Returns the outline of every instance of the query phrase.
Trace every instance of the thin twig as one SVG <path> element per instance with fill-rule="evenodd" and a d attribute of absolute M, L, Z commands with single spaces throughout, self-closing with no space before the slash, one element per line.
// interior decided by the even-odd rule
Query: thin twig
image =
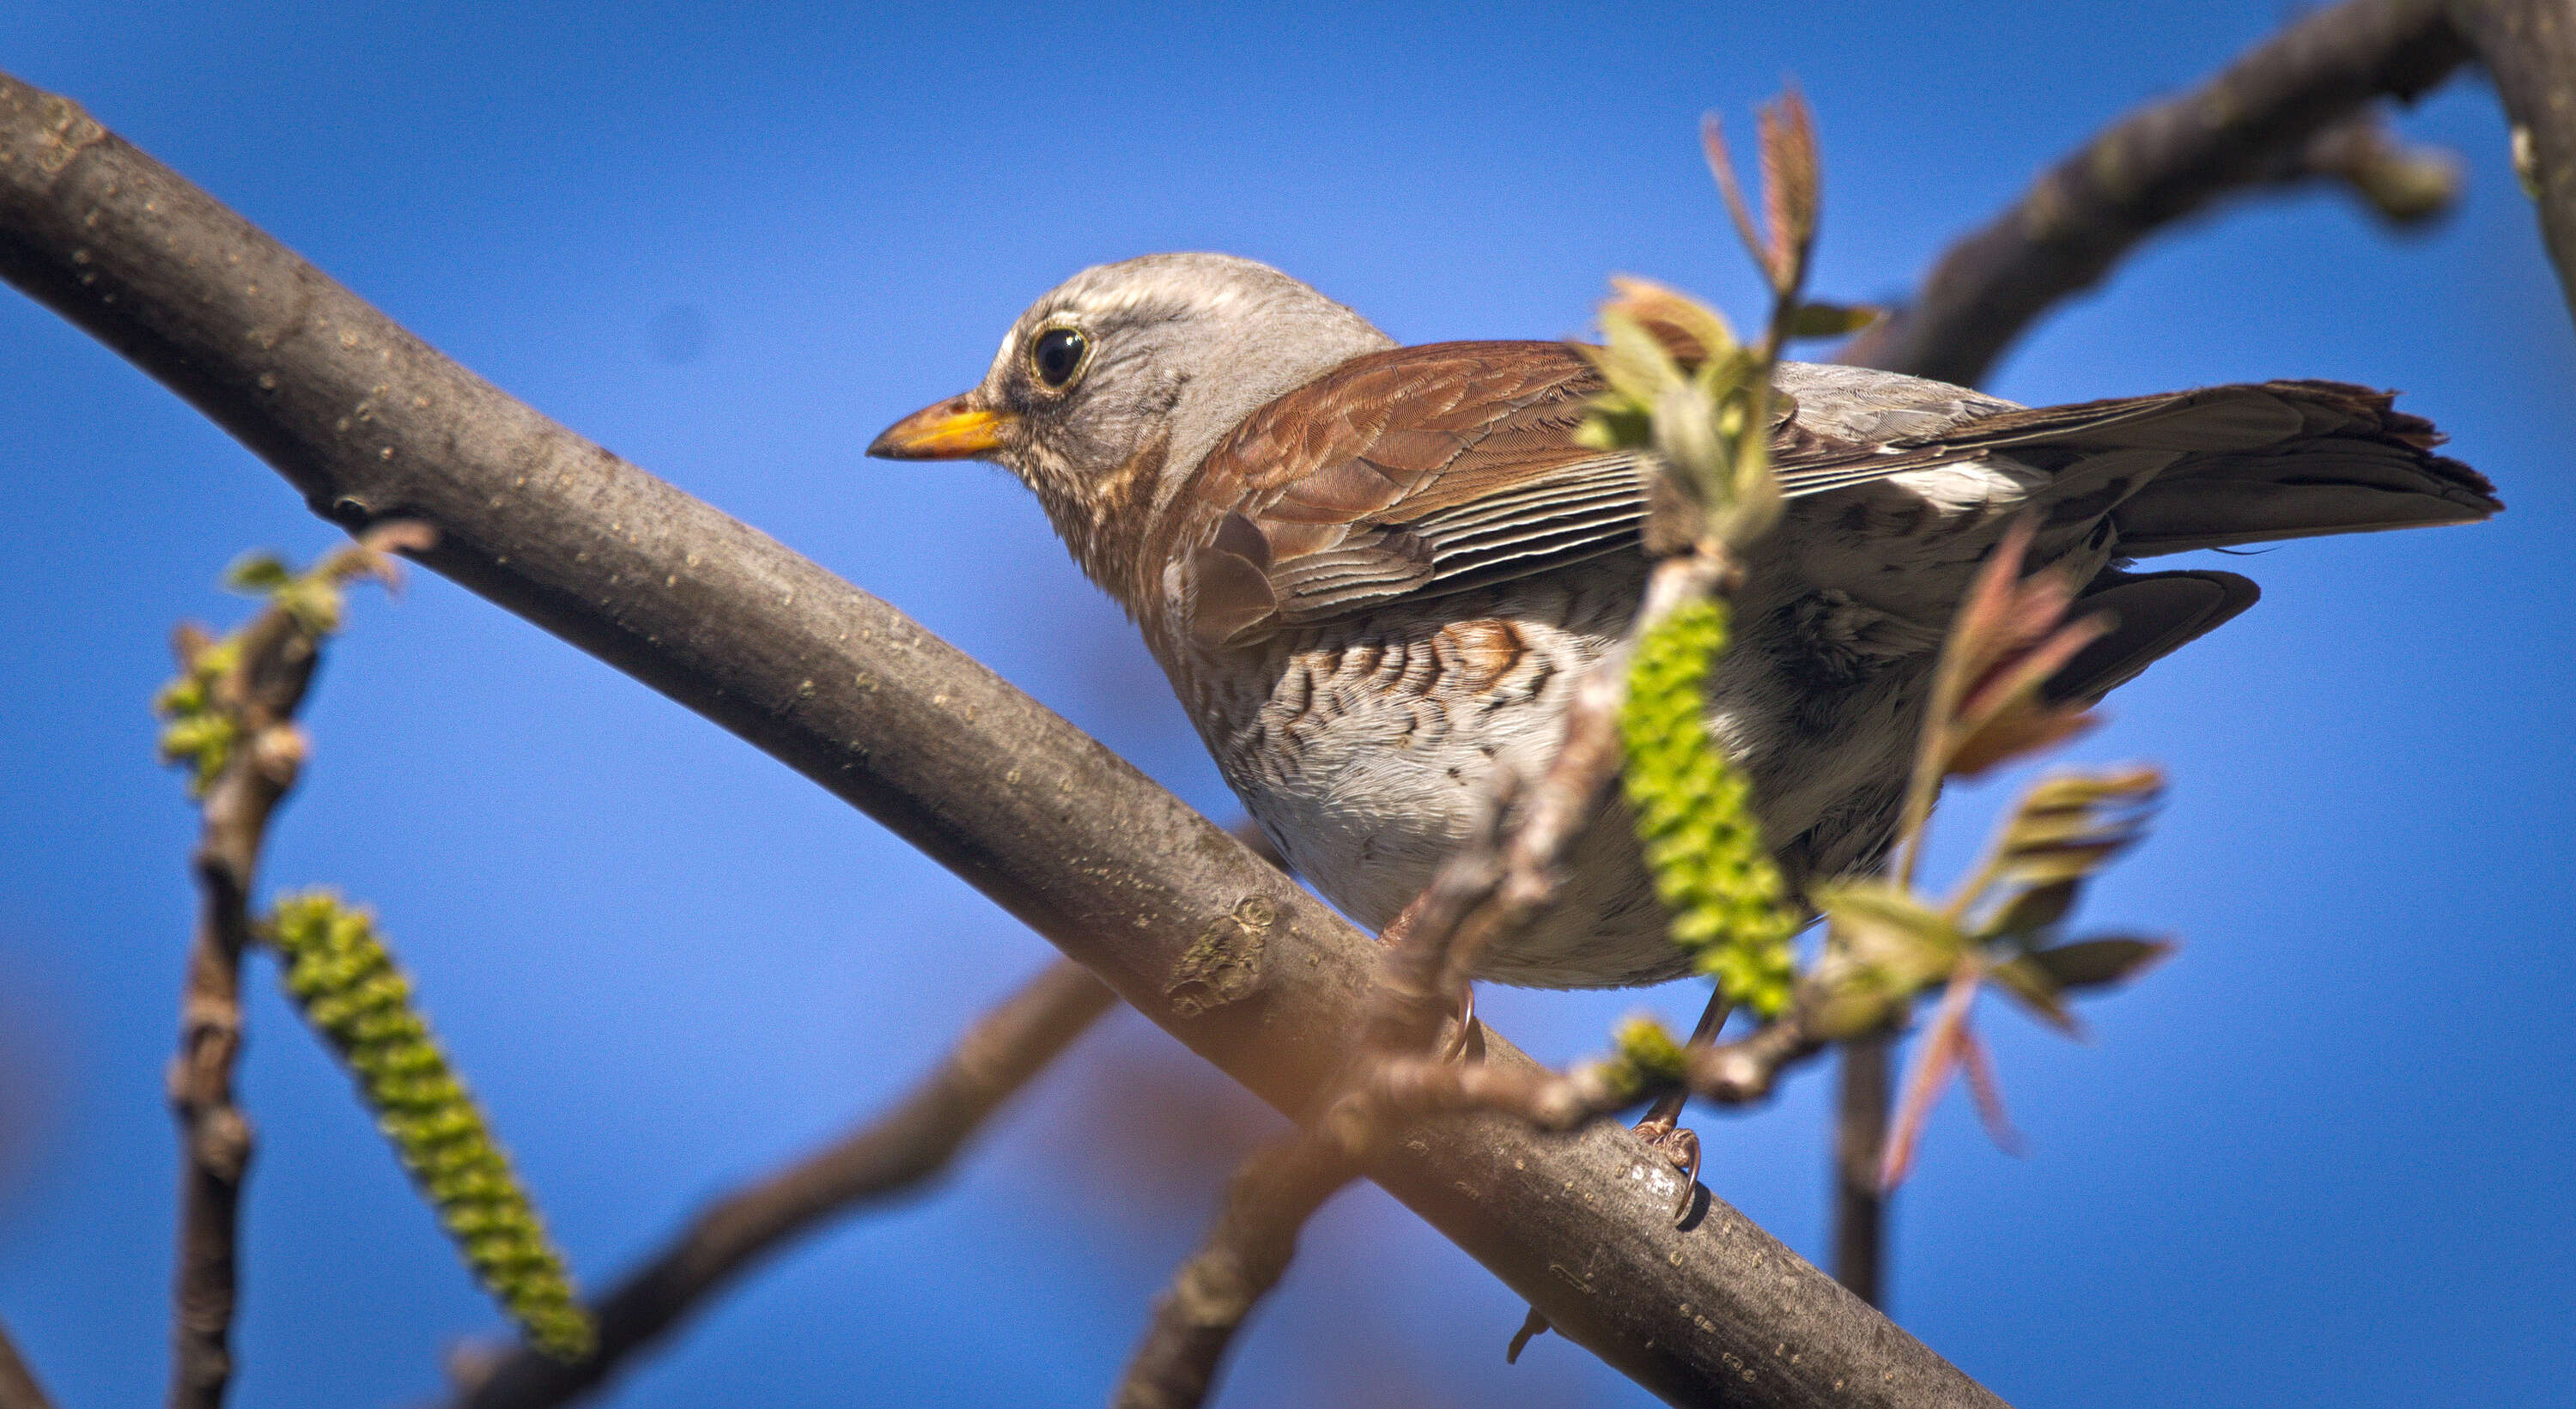
<path fill-rule="evenodd" d="M 2351 177 L 2304 163 L 2312 142 L 2379 97 L 2411 98 L 2444 80 L 2469 54 L 2446 19 L 2444 0 L 2348 0 L 2289 25 L 2194 91 L 2132 111 L 2055 166 L 1994 222 L 1954 244 L 1939 260 L 1911 304 L 1859 335 L 1837 353 L 1838 360 L 1968 385 L 1981 380 L 2011 343 L 2050 307 L 2095 283 L 2141 239 L 2230 195 L 2277 186 L 2286 173 Z"/>
<path fill-rule="evenodd" d="M 54 1409 L 53 1404 L 4 1328 L 0 1328 L 0 1409 Z"/>
<path fill-rule="evenodd" d="M 1383 948 L 1359 1049 L 1336 1077 L 1322 1115 L 1306 1129 L 1252 1153 L 1230 1178 L 1226 1202 L 1199 1245 L 1175 1271 L 1110 1399 L 1119 1409 L 1194 1409 L 1203 1402 L 1247 1317 L 1285 1272 L 1303 1225 L 1337 1189 L 1359 1177 L 1381 1123 L 1359 1094 L 1369 1076 L 1392 1059 L 1427 1048 L 1441 1018 L 1447 950 L 1466 919 L 1491 898 L 1503 878 L 1500 833 L 1518 778 L 1504 769 L 1490 782 L 1470 841 L 1436 873 L 1433 881 L 1380 936 Z"/>
<path fill-rule="evenodd" d="M 1741 1039 L 1689 1054 L 1689 1083 L 1694 1095 L 1723 1106 L 1756 1103 L 1769 1095 L 1782 1072 L 1813 1057 L 1826 1044 L 1807 1027 L 1802 1005 Z"/>
<path fill-rule="evenodd" d="M 1484 912 L 1467 918 L 1452 936 L 1424 936 L 1425 944 L 1442 952 L 1444 975 L 1452 985 L 1462 983 L 1482 952 L 1523 930 L 1554 901 L 1564 881 L 1564 860 L 1598 814 L 1625 758 L 1617 721 L 1627 693 L 1628 665 L 1637 643 L 1683 606 L 1730 585 L 1734 567 L 1723 552 L 1712 544 L 1659 561 L 1650 576 L 1637 614 L 1623 640 L 1591 665 L 1570 703 L 1558 749 L 1549 765 L 1528 788 L 1519 819 L 1495 857 L 1500 867 L 1499 885 Z"/>
<path fill-rule="evenodd" d="M 240 632 L 236 660 L 214 683 L 214 709 L 232 721 L 236 742 L 202 799 L 203 832 L 192 862 L 202 899 L 185 971 L 178 1053 L 168 1072 L 169 1098 L 177 1117 L 183 1157 L 169 1400 L 172 1409 L 216 1409 L 224 1399 L 232 1370 L 229 1336 L 236 1300 L 238 1199 L 254 1139 L 234 1100 L 233 1075 L 241 1040 L 240 960 L 251 938 L 249 904 L 268 821 L 298 775 L 305 747 L 293 721 L 318 661 L 318 635 L 283 604 L 271 604 Z M 183 674 L 213 645 L 200 633 L 184 629 L 174 642 Z"/>
<path fill-rule="evenodd" d="M 1736 582 L 1732 547 L 1758 534 L 1773 516 L 1743 502 L 1752 492 L 1778 503 L 1765 463 L 1768 378 L 1793 317 L 1814 233 L 1817 177 L 1811 117 L 1793 91 L 1761 115 L 1767 238 L 1757 238 L 1720 137 L 1709 131 L 1711 164 L 1748 246 L 1774 287 L 1771 328 L 1743 377 L 1752 393 L 1736 440 L 1720 437 L 1691 456 L 1664 453 L 1645 541 L 1662 545 L 1628 631 L 1586 669 L 1569 704 L 1554 754 L 1534 778 L 1498 766 L 1483 787 L 1480 820 L 1387 933 L 1371 1020 L 1317 1120 L 1292 1140 L 1256 1155 L 1238 1171 L 1225 1212 L 1168 1292 L 1112 1403 L 1167 1409 L 1196 1409 L 1243 1319 L 1283 1272 L 1301 1223 L 1400 1126 L 1425 1115 L 1468 1110 L 1510 1115 L 1535 1128 L 1564 1131 L 1636 1100 L 1634 1082 L 1609 1080 L 1601 1070 L 1488 1072 L 1453 1065 L 1470 1040 L 1471 1008 L 1459 1009 L 1460 1053 L 1432 1053 L 1426 1047 L 1445 1001 L 1467 993 L 1481 955 L 1523 931 L 1557 899 L 1572 851 L 1594 822 L 1628 755 L 1620 720 L 1637 646 L 1679 611 Z M 1621 317 L 1635 319 L 1648 304 L 1688 315 L 1688 302 L 1635 283 L 1623 288 Z M 1698 355 L 1711 358 L 1732 336 L 1700 309 Z M 1715 431 L 1716 393 L 1704 383 L 1687 391 Z M 1595 360 L 1615 387 L 1621 359 L 1606 347 Z M 1535 1306 L 1510 1355 L 1548 1322 Z M 1677 379 L 1681 369 L 1667 346 L 1661 375 Z"/>
<path fill-rule="evenodd" d="M 1834 1158 L 1833 1272 L 1839 1283 L 1870 1304 L 1884 1308 L 1886 1190 L 1881 1180 L 1889 1114 L 1889 1078 L 1892 1038 L 1877 1036 L 1842 1043 L 1837 1098 Z"/>
<path fill-rule="evenodd" d="M 1608 1066 L 1588 1063 L 1562 1073 L 1542 1068 L 1497 1071 L 1416 1055 L 1387 1057 L 1366 1065 L 1356 1086 L 1322 1122 L 1374 1135 L 1379 1124 L 1470 1112 L 1500 1113 L 1541 1132 L 1570 1131 L 1670 1089 L 1667 1080 L 1649 1080 L 1642 1088 L 1611 1079 Z M 1803 981 L 1788 1011 L 1737 1040 L 1720 1044 L 1694 1042 L 1682 1048 L 1683 1084 L 1690 1095 L 1727 1108 L 1767 1101 L 1782 1074 L 1820 1055 L 1830 1043 L 1816 1030 L 1815 1015 L 1830 993 L 1823 984 Z"/>
<path fill-rule="evenodd" d="M 1617 727 L 1633 645 L 1678 608 L 1724 583 L 1732 568 L 1714 544 L 1657 564 L 1629 633 L 1588 669 L 1569 707 L 1558 749 L 1547 767 L 1526 787 L 1513 769 L 1498 769 L 1486 787 L 1480 823 L 1388 933 L 1373 1012 L 1363 1043 L 1313 1128 L 1253 1156 L 1236 1172 L 1225 1209 L 1193 1257 L 1178 1270 L 1112 1399 L 1113 1405 L 1190 1409 L 1200 1403 L 1244 1318 L 1278 1281 L 1305 1220 L 1399 1127 L 1425 1116 L 1475 1110 L 1511 1115 L 1538 1129 L 1564 1131 L 1633 1102 L 1635 1096 L 1607 1088 L 1589 1068 L 1565 1076 L 1539 1069 L 1489 1070 L 1425 1052 L 1448 999 L 1463 992 L 1479 955 L 1521 931 L 1552 904 L 1565 878 L 1565 858 L 1598 814 L 1625 755 Z"/>
<path fill-rule="evenodd" d="M 521 1345 L 481 1365 L 460 1356 L 456 1409 L 552 1409 L 598 1387 L 713 1299 L 746 1270 L 831 1218 L 915 1188 L 943 1171 L 989 1116 L 1116 1002 L 1114 994 L 1079 964 L 1059 959 L 973 1025 L 937 1067 L 891 1108 L 817 1151 L 724 1197 L 700 1212 L 662 1251 L 593 1304 L 599 1342 L 591 1356 L 568 1364 Z"/>
<path fill-rule="evenodd" d="M 1196 1409 L 1213 1387 L 1221 1363 L 1243 1321 L 1285 1273 L 1303 1225 L 1332 1194 L 1361 1174 L 1359 1162 L 1334 1141 L 1302 1132 L 1257 1151 L 1231 1179 L 1224 1207 L 1199 1248 L 1177 1270 L 1111 1399 L 1112 1409 Z"/>
<path fill-rule="evenodd" d="M 1178 1269 L 1112 1399 L 1114 1406 L 1191 1409 L 1201 1402 L 1244 1319 L 1283 1273 L 1302 1224 L 1339 1185 L 1358 1177 L 1371 1152 L 1400 1124 L 1423 1115 L 1477 1109 L 1520 1115 L 1541 1128 L 1563 1130 L 1592 1115 L 1595 1104 L 1569 1096 L 1571 1079 L 1540 1070 L 1490 1072 L 1426 1054 L 1429 1039 L 1485 949 L 1526 927 L 1554 898 L 1563 881 L 1564 857 L 1598 813 L 1623 756 L 1616 725 L 1632 643 L 1681 604 L 1708 590 L 1724 571 L 1715 559 L 1686 554 L 1658 564 L 1631 633 L 1588 670 L 1568 711 L 1559 748 L 1547 768 L 1526 788 L 1514 770 L 1498 768 L 1483 795 L 1481 822 L 1387 934 L 1372 1014 L 1362 1044 L 1313 1127 L 1253 1156 L 1236 1172 L 1224 1210 L 1192 1257 Z M 1517 826 L 1502 825 L 1518 803 Z"/>

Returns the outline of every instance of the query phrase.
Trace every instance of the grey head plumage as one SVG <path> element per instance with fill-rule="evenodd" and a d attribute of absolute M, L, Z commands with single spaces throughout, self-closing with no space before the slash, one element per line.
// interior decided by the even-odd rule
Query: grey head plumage
<path fill-rule="evenodd" d="M 1012 430 L 991 456 L 1033 488 L 1084 566 L 1099 576 L 1104 523 L 1113 502 L 1150 493 L 1156 507 L 1213 445 L 1254 410 L 1352 358 L 1396 345 L 1392 339 L 1345 306 L 1268 265 L 1231 255 L 1189 252 L 1155 254 L 1085 269 L 1035 301 L 1008 330 L 984 378 L 966 400 L 1005 419 Z"/>

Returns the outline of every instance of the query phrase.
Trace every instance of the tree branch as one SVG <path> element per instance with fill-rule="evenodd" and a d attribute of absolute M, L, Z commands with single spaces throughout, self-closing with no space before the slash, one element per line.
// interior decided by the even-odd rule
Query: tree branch
<path fill-rule="evenodd" d="M 1871 1305 L 1884 1308 L 1886 1190 L 1881 1177 L 1888 1123 L 1892 1037 L 1876 1036 L 1841 1043 L 1834 1150 L 1833 1270 L 1839 1282 Z"/>
<path fill-rule="evenodd" d="M 52 1402 L 4 1329 L 0 1329 L 0 1409 L 55 1409 Z"/>
<path fill-rule="evenodd" d="M 599 1338 L 593 1355 L 569 1364 L 522 1345 L 459 1374 L 458 1409 L 546 1409 L 569 1402 L 606 1381 L 757 1262 L 833 1215 L 910 1190 L 941 1172 L 987 1118 L 1114 1003 L 1116 996 L 1077 963 L 1059 960 L 972 1026 L 940 1065 L 890 1109 L 820 1150 L 719 1200 L 699 1213 L 667 1247 L 592 1306 Z"/>
<path fill-rule="evenodd" d="M 441 531 L 424 562 L 715 720 L 876 818 L 1044 934 L 1145 1014 L 1284 1111 L 1310 1115 L 1367 1006 L 1377 946 L 1124 762 L 882 601 L 546 419 L 438 353 L 63 99 L 0 78 L 0 276 L 106 342 L 203 410 L 284 474 L 326 518 L 352 528 L 399 515 Z M 1465 1116 L 1422 1126 L 1372 1164 L 1372 1175 L 1537 1306 L 1564 1333 L 1671 1402 L 1777 1405 L 1992 1406 L 1994 1397 L 1722 1204 L 1688 1232 L 1633 1173 L 1663 1158 L 1620 1129 L 1549 1138 L 1500 1118 Z M 1485 1061 L 1509 1067 L 1529 1060 L 1489 1033 Z"/>
<path fill-rule="evenodd" d="M 239 1191 L 253 1147 L 252 1129 L 234 1102 L 233 1077 L 241 1039 L 240 964 L 251 937 L 249 902 L 269 820 L 300 772 L 305 745 L 293 722 L 318 660 L 318 635 L 281 604 L 270 604 L 238 634 L 232 662 L 211 681 L 211 707 L 233 730 L 233 742 L 202 798 L 203 833 L 192 862 L 202 899 L 185 970 L 178 1052 L 168 1072 L 169 1098 L 178 1121 L 183 1159 L 168 1402 L 173 1409 L 217 1409 L 233 1372 L 228 1339 L 236 1301 L 236 1248 Z M 184 676 L 216 645 L 192 628 L 183 628 L 174 644 Z"/>
<path fill-rule="evenodd" d="M 1150 1324 L 1110 1401 L 1113 1409 L 1196 1409 L 1208 1396 L 1227 1350 L 1244 1320 L 1285 1273 L 1303 1226 L 1331 1195 L 1360 1175 L 1360 1166 L 1334 1142 L 1303 1131 L 1255 1152 L 1232 1177 L 1222 1212 L 1198 1249 L 1176 1270 L 1170 1288 L 1157 1300 Z"/>
<path fill-rule="evenodd" d="M 2452 0 L 2447 9 L 2454 28 L 2467 40 L 2494 81 L 2512 126 L 2516 168 L 2537 206 L 2547 246 L 2572 313 L 2576 313 L 2576 5 L 2566 0 Z"/>
<path fill-rule="evenodd" d="M 1982 379 L 2010 344 L 2049 307 L 2093 285 L 2142 238 L 2227 196 L 2317 174 L 2353 181 L 2350 142 L 2317 144 L 2320 137 L 2349 126 L 2362 106 L 2384 95 L 2408 100 L 2447 78 L 2470 54 L 2447 19 L 2444 0 L 2348 0 L 2296 22 L 2190 93 L 2139 109 L 2112 125 L 2045 174 L 2011 209 L 1943 254 L 1912 303 L 1856 337 L 1837 354 L 1837 360 L 1970 385 Z M 2576 263 L 2576 156 L 2576 123 L 2566 112 L 2566 61 L 2531 57 L 2533 98 L 2544 98 L 2550 78 L 2557 82 L 2561 235 L 2553 234 L 2563 271 Z M 2489 10 L 2529 12 L 2563 7 L 2563 0 L 2501 0 Z"/>

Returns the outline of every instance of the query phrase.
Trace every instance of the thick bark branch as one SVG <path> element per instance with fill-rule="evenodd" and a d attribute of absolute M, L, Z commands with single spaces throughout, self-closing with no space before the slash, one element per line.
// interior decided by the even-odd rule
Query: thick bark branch
<path fill-rule="evenodd" d="M 2465 37 L 2493 78 L 2513 128 L 2514 155 L 2519 174 L 2538 205 L 2545 241 L 2572 313 L 2576 313 L 2576 0 L 2453 0 L 2447 10 L 2458 33 Z"/>
<path fill-rule="evenodd" d="M 827 1146 L 705 1208 L 670 1245 L 593 1306 L 599 1341 L 593 1355 L 569 1365 L 528 1347 L 513 1348 L 495 1362 L 468 1372 L 457 1409 L 546 1409 L 572 1401 L 606 1380 L 758 1261 L 832 1215 L 907 1191 L 942 1171 L 980 1124 L 1115 1002 L 1115 996 L 1079 964 L 1060 960 L 975 1024 L 940 1065 L 893 1108 Z"/>
<path fill-rule="evenodd" d="M 878 599 L 557 425 L 456 365 L 64 100 L 0 78 L 0 275 L 110 345 L 199 407 L 284 474 L 323 516 L 352 529 L 395 516 L 428 522 L 441 536 L 422 561 L 722 724 L 882 822 L 1050 938 L 1153 1020 L 1285 1111 L 1304 1116 L 1345 1053 L 1370 992 L 1374 944 L 1123 761 Z M 1633 1172 L 1662 1159 L 1621 1129 L 1550 1138 L 1492 1116 L 1427 1125 L 1371 1167 L 1377 1179 L 1541 1309 L 1560 1330 L 1671 1402 L 1754 1405 L 1993 1406 L 1995 1398 L 1723 1204 L 1686 1232 Z M 1514 1065 L 1529 1059 L 1489 1034 L 1486 1061 Z"/>
<path fill-rule="evenodd" d="M 1982 379 L 2007 347 L 2048 308 L 2095 283 L 2142 238 L 2232 193 L 2279 183 L 2286 167 L 2366 104 L 2385 95 L 2409 99 L 2443 80 L 2470 55 L 2446 17 L 2445 0 L 2348 0 L 2302 19 L 2243 56 L 2201 88 L 2126 115 L 2045 174 L 2010 210 L 1945 252 L 1912 304 L 1857 337 L 1836 355 L 1842 361 L 1970 385 Z M 2565 120 L 2567 67 L 2548 68 L 2535 58 L 2535 100 L 2557 79 L 2561 142 L 2576 132 Z M 2519 0 L 2469 8 L 2520 11 L 2565 7 L 2564 0 Z M 2576 150 L 2561 150 L 2561 203 L 2576 203 L 2576 177 L 2563 176 Z M 2318 174 L 2352 178 L 2332 168 L 2333 143 Z M 2561 241 L 2576 242 L 2576 221 L 2563 221 Z M 2576 244 L 2561 243 L 2559 259 L 2566 270 Z"/>

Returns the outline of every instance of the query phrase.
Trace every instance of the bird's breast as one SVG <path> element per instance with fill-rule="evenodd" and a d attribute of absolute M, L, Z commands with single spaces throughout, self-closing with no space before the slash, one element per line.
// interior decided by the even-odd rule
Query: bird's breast
<path fill-rule="evenodd" d="M 1302 875 L 1364 924 L 1384 926 L 1426 885 L 1432 870 L 1470 829 L 1480 791 L 1498 762 L 1528 770 L 1543 767 L 1558 745 L 1566 705 L 1577 680 L 1628 623 L 1643 572 L 1607 571 L 1568 581 L 1550 579 L 1354 616 L 1227 651 L 1180 646 L 1166 663 L 1224 776 Z"/>

